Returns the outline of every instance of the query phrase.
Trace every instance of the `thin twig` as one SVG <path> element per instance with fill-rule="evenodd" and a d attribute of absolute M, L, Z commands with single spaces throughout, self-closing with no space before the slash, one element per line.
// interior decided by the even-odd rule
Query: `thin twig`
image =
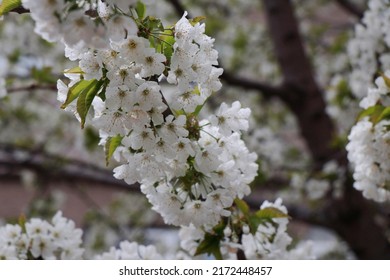
<path fill-rule="evenodd" d="M 30 13 L 30 10 L 26 9 L 22 6 L 20 6 L 10 11 L 11 12 L 17 13 L 20 14 Z"/>

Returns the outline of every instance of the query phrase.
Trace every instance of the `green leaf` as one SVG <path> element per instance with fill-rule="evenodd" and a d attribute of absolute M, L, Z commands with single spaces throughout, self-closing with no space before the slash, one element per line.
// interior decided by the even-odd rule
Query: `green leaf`
<path fill-rule="evenodd" d="M 105 156 L 106 162 L 106 164 L 108 167 L 109 161 L 117 148 L 120 145 L 123 138 L 123 136 L 119 135 L 116 136 L 108 138 L 106 143 L 105 146 L 105 152 L 106 158 Z"/>
<path fill-rule="evenodd" d="M 73 85 L 68 91 L 67 97 L 65 101 L 61 106 L 62 109 L 64 109 L 78 97 L 79 97 L 80 93 L 82 92 L 92 84 L 92 83 L 97 80 L 80 80 L 80 81 Z"/>
<path fill-rule="evenodd" d="M 106 90 L 109 83 L 109 81 L 110 80 L 106 79 L 102 87 L 102 88 L 98 94 L 98 95 L 104 102 L 106 99 Z"/>
<path fill-rule="evenodd" d="M 138 1 L 136 7 L 136 12 L 138 16 L 138 18 L 143 19 L 145 15 L 146 11 L 146 7 L 145 4 L 144 4 L 140 1 Z"/>
<path fill-rule="evenodd" d="M 196 106 L 195 110 L 193 114 L 196 116 L 198 116 L 203 107 L 205 103 L 201 104 L 203 105 L 197 105 L 197 108 Z"/>
<path fill-rule="evenodd" d="M 44 67 L 40 69 L 33 67 L 31 70 L 31 75 L 33 79 L 40 83 L 55 84 L 57 81 L 57 77 L 54 76 L 52 72 L 52 67 Z"/>
<path fill-rule="evenodd" d="M 94 98 L 97 94 L 101 88 L 104 82 L 103 80 L 99 80 L 99 81 L 94 79 L 92 83 L 81 92 L 78 98 L 77 103 L 77 111 L 80 117 L 81 121 L 81 127 L 84 128 L 85 120 Z"/>
<path fill-rule="evenodd" d="M 165 28 L 162 22 L 160 21 L 159 25 L 156 27 L 162 32 L 166 31 L 165 30 Z"/>
<path fill-rule="evenodd" d="M 248 34 L 245 32 L 241 30 L 240 30 L 236 32 L 236 36 L 233 42 L 233 46 L 235 50 L 240 52 L 245 51 L 246 48 L 248 44 Z"/>
<path fill-rule="evenodd" d="M 390 107 L 385 107 L 378 118 L 377 122 L 378 122 L 385 119 L 390 119 Z"/>
<path fill-rule="evenodd" d="M 152 16 L 148 16 L 143 20 L 143 24 L 147 27 L 147 29 L 151 30 L 156 28 L 161 21 L 158 19 Z"/>
<path fill-rule="evenodd" d="M 347 102 L 351 102 L 349 101 L 355 99 L 353 95 L 349 85 L 347 81 L 343 79 L 336 85 L 336 95 L 333 101 L 335 104 L 341 106 Z"/>
<path fill-rule="evenodd" d="M 84 144 L 88 151 L 94 151 L 98 146 L 100 139 L 99 135 L 96 130 L 89 126 L 85 128 L 84 133 Z"/>
<path fill-rule="evenodd" d="M 333 54 L 337 54 L 341 52 L 344 52 L 346 48 L 346 46 L 350 36 L 348 32 L 342 32 L 344 33 L 340 33 L 334 40 L 331 46 L 330 47 L 330 52 Z"/>
<path fill-rule="evenodd" d="M 198 23 L 206 19 L 206 17 L 204 16 L 198 16 L 190 20 L 189 21 L 192 26 L 194 26 Z"/>
<path fill-rule="evenodd" d="M 239 210 L 246 216 L 248 216 L 250 213 L 250 209 L 247 203 L 243 200 L 236 198 L 234 201 Z"/>
<path fill-rule="evenodd" d="M 390 88 L 390 78 L 385 75 L 386 74 L 380 73 L 381 77 L 384 79 L 386 86 Z"/>
<path fill-rule="evenodd" d="M 18 48 L 17 48 L 13 50 L 8 56 L 9 61 L 14 64 L 16 64 L 16 61 L 17 63 L 21 55 L 21 50 Z"/>
<path fill-rule="evenodd" d="M 77 66 L 75 67 L 64 71 L 65 74 L 84 74 L 84 73 L 79 66 Z"/>
<path fill-rule="evenodd" d="M 206 232 L 204 238 L 200 244 L 199 244 L 195 253 L 195 255 L 206 254 L 210 255 L 211 254 L 218 260 L 222 260 L 222 254 L 220 250 L 220 243 L 221 241 L 224 237 L 223 231 L 226 225 L 222 220 L 220 223 L 213 228 L 213 232 L 212 233 L 208 232 Z"/>
<path fill-rule="evenodd" d="M 380 104 L 376 104 L 378 105 L 372 106 L 361 112 L 359 116 L 358 115 L 358 120 L 360 120 L 365 117 L 369 116 L 369 120 L 375 125 L 381 121 L 385 119 L 390 119 L 390 107 L 386 107 Z"/>
<path fill-rule="evenodd" d="M 286 218 L 290 217 L 288 215 L 277 208 L 273 207 L 268 207 L 257 211 L 255 214 L 258 218 L 265 219 L 282 218 Z"/>
<path fill-rule="evenodd" d="M 212 16 L 207 19 L 207 23 L 205 33 L 209 35 L 213 35 L 211 36 L 214 37 L 219 33 L 224 31 L 227 27 L 227 26 L 225 23 L 225 21 L 223 21 L 216 17 L 215 17 Z"/>
<path fill-rule="evenodd" d="M 164 33 L 165 34 L 160 35 L 159 39 L 161 40 L 162 49 L 162 53 L 164 54 L 167 59 L 167 63 L 168 62 L 170 61 L 174 51 L 173 46 L 175 42 L 175 40 L 173 32 L 170 30 L 169 30 Z"/>
<path fill-rule="evenodd" d="M 361 112 L 360 113 L 358 117 L 357 116 L 357 121 L 359 121 L 364 118 L 367 117 L 371 117 L 373 115 L 379 115 L 381 114 L 383 110 L 383 106 L 379 104 L 377 105 L 376 105 L 369 107 Z"/>
<path fill-rule="evenodd" d="M 259 226 L 260 225 L 265 223 L 266 222 L 272 222 L 272 219 L 277 218 L 288 218 L 289 216 L 277 208 L 273 207 L 269 207 L 259 210 L 254 214 L 250 215 L 248 218 L 248 223 L 250 227 L 251 234 L 255 234 Z"/>
<path fill-rule="evenodd" d="M 22 5 L 21 0 L 3 0 L 1 4 L 0 5 L 0 16 L 5 15 L 3 14 L 7 13 L 12 10 L 21 6 Z"/>
<path fill-rule="evenodd" d="M 26 218 L 24 214 L 21 214 L 18 218 L 18 225 L 22 228 L 22 232 L 24 233 L 26 232 L 26 228 L 25 226 L 26 222 Z"/>
<path fill-rule="evenodd" d="M 259 225 L 272 220 L 268 219 L 260 218 L 255 215 L 250 215 L 248 218 L 248 222 L 250 229 L 251 234 L 255 234 L 257 230 Z"/>
<path fill-rule="evenodd" d="M 206 233 L 204 238 L 197 248 L 195 255 L 206 254 L 210 255 L 211 254 L 218 260 L 222 260 L 222 254 L 220 250 L 220 243 L 221 237 L 208 233 Z"/>

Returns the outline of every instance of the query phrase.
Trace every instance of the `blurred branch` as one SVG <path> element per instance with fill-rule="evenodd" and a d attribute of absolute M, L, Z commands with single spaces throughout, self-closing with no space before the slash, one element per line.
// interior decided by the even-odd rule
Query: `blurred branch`
<path fill-rule="evenodd" d="M 49 154 L 41 150 L 33 150 L 22 148 L 7 144 L 0 144 L 0 178 L 13 178 L 19 175 L 20 171 L 26 169 L 34 171 L 40 175 L 44 176 L 46 180 L 64 181 L 71 182 L 79 182 L 79 181 L 96 184 L 97 183 L 111 187 L 115 187 L 121 190 L 139 191 L 138 185 L 129 185 L 123 181 L 115 179 L 112 174 L 112 171 L 92 164 L 77 160 L 62 157 L 55 155 Z"/>
<path fill-rule="evenodd" d="M 326 106 L 322 92 L 314 78 L 314 72 L 304 47 L 298 26 L 298 21 L 295 15 L 291 0 L 263 0 L 265 10 L 270 33 L 278 63 L 279 63 L 287 91 L 281 98 L 295 115 L 298 121 L 302 134 L 308 145 L 315 164 L 320 165 L 339 156 L 339 163 L 345 166 L 347 162 L 345 150 L 332 148 L 332 142 L 335 131 L 331 120 L 326 111 Z M 345 185 L 343 198 L 339 199 L 329 198 L 326 205 L 318 214 L 324 213 L 322 223 L 337 232 L 347 242 L 359 259 L 390 259 L 390 245 L 382 227 L 374 221 L 381 214 L 375 206 L 364 198 L 360 192 L 353 188 L 353 181 L 350 177 Z"/>
<path fill-rule="evenodd" d="M 180 0 L 167 0 L 173 7 L 175 9 L 176 13 L 179 17 L 182 17 L 184 13 L 186 10 L 184 6 L 182 4 Z M 191 18 L 191 15 L 190 17 L 189 13 L 187 17 Z"/>
<path fill-rule="evenodd" d="M 343 9 L 359 18 L 362 18 L 364 14 L 364 10 L 359 7 L 354 3 L 349 0 L 336 0 L 336 1 Z"/>
<path fill-rule="evenodd" d="M 21 87 L 10 88 L 6 90 L 9 93 L 21 92 L 25 91 L 42 90 L 57 90 L 57 85 L 55 84 L 41 84 L 43 85 L 36 84 L 32 84 L 32 85 Z"/>
<path fill-rule="evenodd" d="M 250 90 L 257 90 L 265 94 L 265 98 L 269 98 L 274 96 L 279 97 L 280 97 L 284 94 L 285 90 L 283 87 L 274 86 L 264 83 L 249 79 L 242 77 L 238 77 L 227 71 L 224 71 L 223 75 L 222 73 L 221 79 L 225 81 L 228 84 L 232 86 L 242 87 L 242 88 Z"/>
<path fill-rule="evenodd" d="M 0 182 L 8 179 L 12 180 L 19 179 L 21 170 L 31 170 L 44 178 L 46 182 L 50 182 L 55 184 L 59 182 L 65 182 L 72 187 L 82 201 L 92 209 L 98 212 L 103 219 L 110 220 L 110 217 L 103 211 L 101 207 L 88 193 L 85 188 L 79 186 L 88 184 L 93 185 L 98 184 L 111 190 L 125 191 L 140 194 L 140 189 L 138 184 L 128 185 L 124 180 L 118 180 L 113 177 L 112 171 L 89 163 L 74 159 L 66 158 L 47 153 L 39 149 L 34 150 L 15 146 L 10 144 L 6 144 L 0 143 Z M 166 229 L 175 228 L 174 226 L 165 224 L 162 219 L 158 215 L 152 224 L 146 224 L 142 226 L 145 228 L 156 228 Z M 122 226 L 116 227 L 122 235 L 125 231 Z M 138 224 L 137 227 L 141 228 Z"/>

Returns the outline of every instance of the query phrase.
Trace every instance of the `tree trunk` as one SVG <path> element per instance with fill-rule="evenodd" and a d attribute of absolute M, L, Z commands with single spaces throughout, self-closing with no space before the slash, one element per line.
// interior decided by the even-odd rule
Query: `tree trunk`
<path fill-rule="evenodd" d="M 320 168 L 325 162 L 337 158 L 341 164 L 347 165 L 346 154 L 345 150 L 339 150 L 332 148 L 331 144 L 335 131 L 331 120 L 325 111 L 326 106 L 322 92 L 315 80 L 311 64 L 305 52 L 291 0 L 263 0 L 269 28 L 269 33 L 274 45 L 275 52 L 284 80 L 284 87 L 285 91 L 280 97 L 296 116 L 302 134 L 312 156 L 315 168 Z M 359 259 L 390 259 L 390 248 L 389 243 L 385 236 L 384 231 L 375 221 L 379 213 L 373 204 L 363 198 L 361 194 L 352 187 L 352 180 L 348 180 L 345 187 L 345 194 L 341 200 L 329 199 L 327 208 L 317 216 L 321 217 L 320 223 L 326 225 L 337 232 L 349 245 Z"/>

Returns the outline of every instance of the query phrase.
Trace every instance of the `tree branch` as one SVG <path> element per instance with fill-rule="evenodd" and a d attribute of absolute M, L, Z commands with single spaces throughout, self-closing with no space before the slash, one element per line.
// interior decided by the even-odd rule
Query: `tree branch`
<path fill-rule="evenodd" d="M 26 9 L 22 6 L 20 6 L 10 11 L 11 12 L 17 13 L 20 14 L 30 13 L 30 10 Z"/>
<path fill-rule="evenodd" d="M 315 80 L 309 60 L 305 52 L 291 1 L 287 0 L 263 0 L 268 22 L 270 35 L 273 42 L 277 59 L 283 75 L 285 85 L 289 92 L 281 98 L 297 117 L 302 134 L 308 145 L 315 163 L 321 164 L 340 155 L 340 163 L 347 165 L 345 150 L 332 148 L 332 142 L 334 130 L 333 124 L 326 112 L 322 93 Z M 345 186 L 345 191 L 342 199 L 329 198 L 326 206 L 317 213 L 323 217 L 323 224 L 336 231 L 349 245 L 360 259 L 390 259 L 390 245 L 384 233 L 384 229 L 375 222 L 376 217 L 381 215 L 373 204 L 363 198 L 361 193 L 353 188 L 353 181 L 350 177 Z"/>
<path fill-rule="evenodd" d="M 305 139 L 312 156 L 313 160 L 317 167 L 333 158 L 336 151 L 331 146 L 334 134 L 334 127 L 330 118 L 325 111 L 326 104 L 323 98 L 321 90 L 315 80 L 311 64 L 305 51 L 291 2 L 287 0 L 263 0 L 269 29 L 269 33 L 274 46 L 276 58 L 280 66 L 284 81 L 285 93 L 280 97 L 295 115 L 298 121 L 302 135 Z"/>
<path fill-rule="evenodd" d="M 16 147 L 12 145 L 4 144 L 0 144 L 0 177 L 7 178 L 12 178 L 24 169 L 29 169 L 34 171 L 43 176 L 48 180 L 73 182 L 77 181 L 81 181 L 93 184 L 97 183 L 111 187 L 115 187 L 121 190 L 126 190 L 139 192 L 138 184 L 133 185 L 129 185 L 123 181 L 114 178 L 111 171 L 107 169 L 88 163 L 73 159 L 66 158 L 46 153 L 40 150 L 32 150 Z"/>
<path fill-rule="evenodd" d="M 180 0 L 167 0 L 173 7 L 175 9 L 176 13 L 179 17 L 182 17 L 184 13 L 186 10 L 184 6 L 182 4 Z M 190 17 L 189 14 L 188 17 Z"/>
<path fill-rule="evenodd" d="M 57 90 L 57 86 L 54 84 L 38 85 L 40 84 L 32 84 L 32 85 L 20 87 L 11 88 L 7 89 L 7 93 L 12 93 L 25 91 L 42 90 Z"/>
<path fill-rule="evenodd" d="M 259 82 L 249 79 L 242 77 L 238 77 L 227 71 L 224 71 L 222 75 L 221 74 L 221 79 L 231 86 L 235 86 L 250 90 L 257 90 L 263 93 L 266 99 L 274 96 L 276 97 L 280 97 L 284 94 L 285 90 L 283 87 L 277 86 L 273 86 L 265 83 Z"/>
<path fill-rule="evenodd" d="M 363 17 L 364 13 L 364 10 L 363 10 L 355 4 L 353 3 L 349 0 L 335 0 L 339 5 L 341 7 L 348 12 L 354 15 L 359 18 L 359 19 Z"/>

